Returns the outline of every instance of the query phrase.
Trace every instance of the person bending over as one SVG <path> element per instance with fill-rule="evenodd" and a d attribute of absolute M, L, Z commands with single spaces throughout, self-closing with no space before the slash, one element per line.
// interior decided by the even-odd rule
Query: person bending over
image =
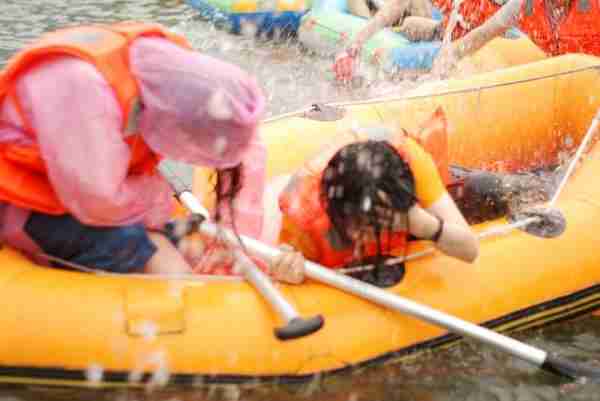
<path fill-rule="evenodd" d="M 235 66 L 193 51 L 185 39 L 156 24 L 121 23 L 112 25 L 79 26 L 48 33 L 18 53 L 10 60 L 0 76 L 0 212 L 2 241 L 34 257 L 45 254 L 60 265 L 73 264 L 110 272 L 187 273 L 193 269 L 164 234 L 164 226 L 171 218 L 174 204 L 172 189 L 156 168 L 163 157 L 216 169 L 217 216 L 230 226 L 234 221 L 242 234 L 258 237 L 261 231 L 262 215 L 261 202 L 265 176 L 264 167 L 266 151 L 256 130 L 265 106 L 265 99 L 255 80 Z"/>

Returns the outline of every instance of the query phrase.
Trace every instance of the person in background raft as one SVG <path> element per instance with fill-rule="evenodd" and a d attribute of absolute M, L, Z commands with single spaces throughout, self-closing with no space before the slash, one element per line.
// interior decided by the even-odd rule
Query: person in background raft
<path fill-rule="evenodd" d="M 234 215 L 226 223 L 231 224 L 234 217 L 241 233 L 256 237 L 261 234 L 262 210 L 258 208 L 264 187 L 266 150 L 257 134 L 257 125 L 265 107 L 265 99 L 255 81 L 237 67 L 193 51 L 185 39 L 155 24 L 122 23 L 113 25 L 73 27 L 47 34 L 14 56 L 0 75 L 0 161 L 1 241 L 34 256 L 43 253 L 64 261 L 111 272 L 186 273 L 193 269 L 162 232 L 175 207 L 172 189 L 156 168 L 162 156 L 216 169 L 217 216 Z"/>
<path fill-rule="evenodd" d="M 336 56 L 333 68 L 337 79 L 341 81 L 348 81 L 353 77 L 355 63 L 364 45 L 371 37 L 384 28 L 395 26 L 394 31 L 401 33 L 412 41 L 429 41 L 442 40 L 445 30 L 449 40 L 457 40 L 473 29 L 481 25 L 497 11 L 500 7 L 502 0 L 464 0 L 455 6 L 456 0 L 433 0 L 433 5 L 439 9 L 443 16 L 442 20 L 432 19 L 432 9 L 429 0 L 389 0 L 381 7 L 370 7 L 377 11 L 369 22 L 356 36 L 350 46 Z M 351 11 L 353 3 L 363 0 L 354 0 L 348 5 Z M 454 6 L 458 7 L 452 18 Z"/>
<path fill-rule="evenodd" d="M 425 40 L 444 39 L 444 42 L 454 41 L 442 47 L 431 70 L 435 73 L 442 73 L 453 67 L 458 60 L 478 50 L 493 38 L 501 35 L 512 27 L 516 27 L 528 35 L 532 41 L 549 55 L 554 56 L 570 53 L 583 53 L 600 56 L 600 3 L 596 0 L 464 0 L 459 2 L 450 0 L 435 0 L 433 4 L 442 11 L 444 18 L 441 24 L 415 17 L 404 18 L 399 30 L 411 40 Z M 358 35 L 350 47 L 335 58 L 334 70 L 339 80 L 348 80 L 352 77 L 354 60 L 358 55 L 363 45 L 371 36 L 384 27 L 393 25 L 399 18 L 406 14 L 407 0 L 388 2 Z M 451 18 L 455 5 L 459 6 L 454 19 Z"/>
<path fill-rule="evenodd" d="M 492 39 L 500 35 L 510 28 L 515 26 L 528 35 L 532 41 L 549 55 L 556 56 L 568 53 L 584 53 L 600 57 L 600 2 L 596 0 L 509 0 L 498 9 L 484 24 L 472 30 L 463 37 L 443 47 L 434 62 L 434 71 L 444 71 L 453 66 L 457 60 L 476 51 Z M 463 0 L 467 3 L 471 0 Z"/>
<path fill-rule="evenodd" d="M 479 245 L 478 240 L 444 186 L 450 181 L 447 163 L 446 124 L 443 112 L 439 111 L 424 125 L 416 137 L 403 132 L 393 135 L 386 128 L 380 133 L 339 133 L 335 142 L 295 173 L 279 197 L 279 203 L 282 214 L 280 241 L 291 245 L 303 253 L 306 258 L 329 267 L 336 268 L 373 262 L 378 266 L 374 271 L 375 277 L 365 279 L 385 286 L 397 282 L 398 278 L 385 276 L 393 273 L 393 269 L 383 268 L 383 261 L 392 254 L 397 256 L 406 254 L 408 235 L 431 241 L 441 252 L 467 262 L 473 262 L 478 256 Z M 302 282 L 302 264 L 293 264 L 290 259 L 281 261 L 274 269 L 288 275 L 288 281 Z"/>

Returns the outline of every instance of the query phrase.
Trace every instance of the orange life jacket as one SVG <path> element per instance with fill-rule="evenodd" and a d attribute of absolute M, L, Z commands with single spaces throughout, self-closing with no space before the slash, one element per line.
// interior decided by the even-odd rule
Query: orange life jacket
<path fill-rule="evenodd" d="M 9 60 L 8 64 L 0 74 L 0 106 L 5 101 L 12 101 L 22 121 L 21 128 L 35 145 L 25 146 L 6 144 L 0 144 L 0 200 L 21 207 L 45 213 L 57 215 L 66 213 L 66 209 L 57 197 L 49 181 L 45 164 L 36 145 L 36 135 L 23 109 L 15 89 L 17 80 L 33 66 L 56 56 L 65 55 L 77 57 L 94 65 L 112 87 L 122 110 L 124 134 L 135 124 L 136 107 L 139 103 L 139 94 L 137 84 L 128 67 L 128 49 L 133 40 L 141 36 L 156 36 L 163 37 L 185 48 L 191 48 L 184 38 L 166 31 L 161 25 L 130 22 L 117 23 L 119 24 L 85 26 L 63 29 L 43 35 L 40 39 L 18 53 Z M 156 166 L 160 158 L 149 149 L 138 133 L 133 132 L 125 138 L 130 147 L 132 156 L 129 168 L 129 174 L 156 174 Z"/>
<path fill-rule="evenodd" d="M 467 33 L 483 24 L 487 20 L 506 2 L 502 0 L 463 0 L 460 5 L 458 11 L 458 18 L 457 23 L 452 33 L 452 40 L 456 40 L 461 38 Z M 433 3 L 443 13 L 443 23 L 444 29 L 446 29 L 453 9 L 453 4 L 458 0 L 434 0 Z"/>
<path fill-rule="evenodd" d="M 600 0 L 572 0 L 566 16 L 557 26 L 553 26 L 547 15 L 547 8 L 544 0 L 526 0 L 520 19 L 520 29 L 527 33 L 533 42 L 546 52 L 554 56 L 569 53 L 586 53 L 600 57 Z"/>
<path fill-rule="evenodd" d="M 330 221 L 320 200 L 320 183 L 323 172 L 329 161 L 340 148 L 355 141 L 369 139 L 360 133 L 345 132 L 337 136 L 335 142 L 305 164 L 292 178 L 286 189 L 282 193 L 279 198 L 279 206 L 284 219 L 288 219 L 310 237 L 320 256 L 319 263 L 331 267 L 341 267 L 353 261 L 353 250 L 341 243 L 338 236 L 332 228 Z M 436 162 L 440 175 L 445 183 L 449 183 L 449 176 L 447 148 L 446 120 L 442 110 L 438 109 L 432 118 L 414 136 L 402 131 L 388 140 L 410 166 L 410 155 L 406 153 L 404 145 L 407 136 L 417 141 L 430 153 Z M 392 252 L 405 249 L 407 233 L 403 232 L 394 233 L 383 233 L 380 238 L 381 248 Z M 373 256 L 377 254 L 378 250 L 377 242 L 373 241 L 365 245 L 364 256 Z"/>

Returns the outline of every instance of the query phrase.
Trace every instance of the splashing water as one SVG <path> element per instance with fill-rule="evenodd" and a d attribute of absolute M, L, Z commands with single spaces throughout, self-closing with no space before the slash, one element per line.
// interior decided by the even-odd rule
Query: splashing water
<path fill-rule="evenodd" d="M 200 106 L 202 107 L 206 107 L 206 113 L 212 118 L 216 120 L 228 120 L 232 118 L 233 114 L 226 92 L 222 88 L 218 88 L 212 95 L 206 104 L 206 106 Z"/>
<path fill-rule="evenodd" d="M 227 149 L 228 143 L 227 138 L 223 135 L 218 135 L 214 143 L 214 150 L 216 154 L 220 156 L 224 154 Z"/>
<path fill-rule="evenodd" d="M 247 38 L 252 38 L 256 37 L 258 30 L 256 23 L 248 21 L 245 21 L 241 23 L 240 31 L 241 35 Z"/>
<path fill-rule="evenodd" d="M 140 333 L 142 337 L 143 338 L 147 341 L 154 341 L 156 338 L 158 331 L 158 326 L 155 322 L 151 321 L 146 321 L 140 324 Z"/>
<path fill-rule="evenodd" d="M 59 25 L 134 19 L 163 23 L 188 37 L 196 48 L 206 53 L 236 63 L 258 77 L 258 82 L 268 89 L 270 115 L 300 108 L 308 104 L 344 100 L 359 100 L 387 94 L 399 94 L 431 78 L 425 77 L 395 82 L 381 81 L 381 75 L 369 72 L 367 85 L 350 87 L 338 85 L 327 77 L 332 60 L 315 56 L 294 43 L 269 44 L 256 39 L 256 30 L 250 27 L 242 37 L 233 37 L 197 19 L 197 13 L 182 2 L 165 0 L 129 0 L 125 2 L 112 2 L 89 0 L 78 5 L 65 0 L 41 1 L 3 0 L 0 30 L 0 57 L 4 63 L 10 53 L 41 33 Z M 553 377 L 534 373 L 510 358 L 491 352 L 483 353 L 480 345 L 466 344 L 452 350 L 420 355 L 412 362 L 394 366 L 374 367 L 355 373 L 319 380 L 306 387 L 265 386 L 260 389 L 238 389 L 241 393 L 238 399 L 284 401 L 301 400 L 325 401 L 334 400 L 385 400 L 394 401 L 417 400 L 455 401 L 474 400 L 480 401 L 545 399 L 553 401 L 567 399 L 594 400 L 600 393 L 598 386 L 584 381 L 566 385 Z M 535 343 L 545 348 L 568 348 L 570 353 L 581 358 L 597 358 L 600 333 L 600 319 L 588 318 L 579 322 L 562 324 L 556 328 L 527 334 L 526 341 Z M 119 393 L 100 394 L 96 391 L 77 390 L 76 396 L 49 389 L 3 387 L 0 391 L 2 400 L 33 401 L 44 399 L 85 400 L 118 399 Z M 199 377 L 195 383 L 198 388 L 193 390 L 177 389 L 177 397 L 156 395 L 152 400 L 168 401 L 183 400 L 218 400 L 221 395 L 207 388 L 203 378 Z M 86 368 L 85 377 L 92 383 L 106 375 L 102 366 L 92 364 Z M 165 383 L 170 379 L 167 361 L 160 368 L 153 367 L 156 383 Z M 143 368 L 150 365 L 146 361 L 129 375 L 133 383 L 143 379 Z M 127 394 L 126 401 L 149 399 L 144 395 Z M 590 336 L 576 342 L 582 333 Z M 153 330 L 147 330 L 150 339 Z"/>
<path fill-rule="evenodd" d="M 157 351 L 151 352 L 141 359 L 135 368 L 130 371 L 128 378 L 129 383 L 140 383 L 145 373 L 146 369 L 150 369 L 151 374 L 146 386 L 146 390 L 152 390 L 158 387 L 163 387 L 167 385 L 170 379 L 170 371 L 168 365 L 166 352 L 161 350 Z"/>
<path fill-rule="evenodd" d="M 91 364 L 86 368 L 85 373 L 86 380 L 91 384 L 96 385 L 102 382 L 104 374 L 104 371 L 101 365 L 97 364 Z"/>

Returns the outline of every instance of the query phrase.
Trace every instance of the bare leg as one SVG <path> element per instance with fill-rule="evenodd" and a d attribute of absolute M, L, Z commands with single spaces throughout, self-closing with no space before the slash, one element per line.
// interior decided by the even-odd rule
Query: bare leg
<path fill-rule="evenodd" d="M 192 272 L 191 268 L 185 260 L 182 254 L 178 250 L 166 237 L 159 233 L 155 233 L 149 232 L 149 237 L 158 249 L 157 251 L 149 261 L 146 266 L 144 272 L 151 274 L 188 274 Z"/>
<path fill-rule="evenodd" d="M 360 16 L 366 18 L 370 18 L 371 16 L 371 12 L 368 7 L 365 0 L 349 0 L 348 3 L 348 8 L 351 14 L 358 16 Z"/>

